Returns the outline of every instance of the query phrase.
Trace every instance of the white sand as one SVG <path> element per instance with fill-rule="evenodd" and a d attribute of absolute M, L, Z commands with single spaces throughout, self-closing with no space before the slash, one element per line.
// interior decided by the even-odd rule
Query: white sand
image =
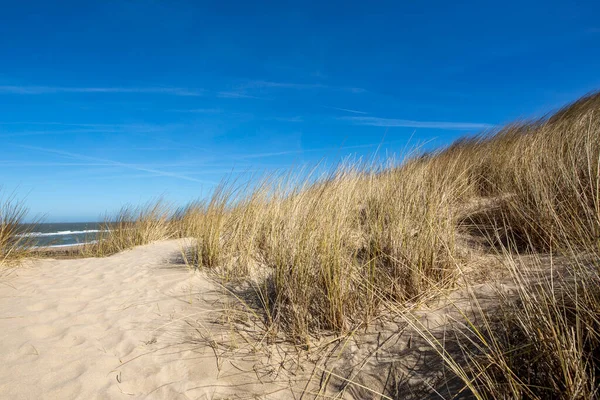
<path fill-rule="evenodd" d="M 299 354 L 287 344 L 268 346 L 261 341 L 261 326 L 218 322 L 232 316 L 231 309 L 226 303 L 234 300 L 203 274 L 189 271 L 175 260 L 181 253 L 182 241 L 163 241 L 124 252 L 107 258 L 63 260 L 36 260 L 0 279 L 0 399 L 136 399 L 301 398 L 313 398 L 317 395 L 327 398 L 382 399 L 379 393 L 399 390 L 406 399 L 421 399 L 440 376 L 441 361 L 402 321 L 377 324 L 340 341 Z M 428 328 L 443 327 L 452 311 L 469 297 L 459 289 L 452 297 L 417 313 Z M 483 285 L 474 289 L 483 293 L 493 292 Z"/>
<path fill-rule="evenodd" d="M 285 385 L 261 384 L 253 370 L 252 361 L 238 361 L 236 365 L 220 361 L 211 347 L 193 338 L 194 328 L 185 321 L 200 321 L 205 317 L 220 312 L 213 285 L 200 274 L 187 271 L 184 266 L 172 264 L 169 259 L 177 256 L 181 243 L 177 241 L 165 241 L 127 251 L 105 259 L 37 260 L 0 281 L 0 399 L 21 399 L 190 398 L 218 398 L 233 395 L 247 397 L 257 394 L 271 398 L 286 398 Z"/>

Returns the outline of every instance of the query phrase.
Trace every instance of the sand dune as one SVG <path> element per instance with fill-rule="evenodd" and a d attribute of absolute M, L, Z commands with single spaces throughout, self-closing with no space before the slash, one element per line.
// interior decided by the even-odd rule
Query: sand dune
<path fill-rule="evenodd" d="M 201 319 L 221 311 L 214 285 L 200 274 L 187 271 L 184 266 L 172 264 L 182 244 L 177 241 L 163 241 L 105 258 L 66 260 L 36 260 L 15 271 L 0 283 L 0 397 L 8 399 L 32 399 L 177 398 L 217 398 L 232 395 L 249 397 L 255 395 L 286 399 L 285 385 L 261 383 L 252 372 L 252 360 L 240 360 L 235 364 L 219 362 L 211 346 L 193 340 L 192 326 L 185 321 Z"/>

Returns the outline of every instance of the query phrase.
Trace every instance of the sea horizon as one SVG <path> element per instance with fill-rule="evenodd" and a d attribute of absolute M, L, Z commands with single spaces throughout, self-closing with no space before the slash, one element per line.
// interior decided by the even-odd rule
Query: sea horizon
<path fill-rule="evenodd" d="M 48 223 L 25 223 L 21 225 L 24 233 L 20 236 L 29 238 L 32 242 L 33 248 L 54 248 L 75 246 L 94 242 L 97 238 L 98 234 L 102 231 L 103 222 L 50 222 Z"/>

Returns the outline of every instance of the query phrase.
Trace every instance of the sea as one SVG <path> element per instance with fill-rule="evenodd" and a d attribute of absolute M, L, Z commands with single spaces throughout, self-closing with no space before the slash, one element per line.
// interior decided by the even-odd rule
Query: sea
<path fill-rule="evenodd" d="M 36 247 L 68 247 L 88 243 L 92 243 L 97 240 L 98 235 L 101 233 L 102 229 L 101 223 L 95 222 L 80 222 L 78 223 L 40 223 L 33 225 L 23 224 L 22 228 L 24 233 L 20 234 L 24 237 L 26 237 L 32 241 L 32 245 Z"/>

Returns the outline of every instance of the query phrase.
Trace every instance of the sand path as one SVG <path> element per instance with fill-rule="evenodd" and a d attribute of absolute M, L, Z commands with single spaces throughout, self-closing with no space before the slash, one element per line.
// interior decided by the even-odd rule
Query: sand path
<path fill-rule="evenodd" d="M 281 386 L 260 384 L 254 376 L 227 365 L 219 365 L 211 346 L 189 339 L 190 326 L 183 322 L 220 311 L 213 284 L 198 273 L 193 273 L 172 262 L 179 252 L 181 241 L 163 241 L 131 250 L 103 259 L 38 260 L 16 271 L 0 283 L 0 399 L 46 399 L 219 398 L 231 395 L 247 397 L 257 394 L 264 396 L 286 398 Z"/>

